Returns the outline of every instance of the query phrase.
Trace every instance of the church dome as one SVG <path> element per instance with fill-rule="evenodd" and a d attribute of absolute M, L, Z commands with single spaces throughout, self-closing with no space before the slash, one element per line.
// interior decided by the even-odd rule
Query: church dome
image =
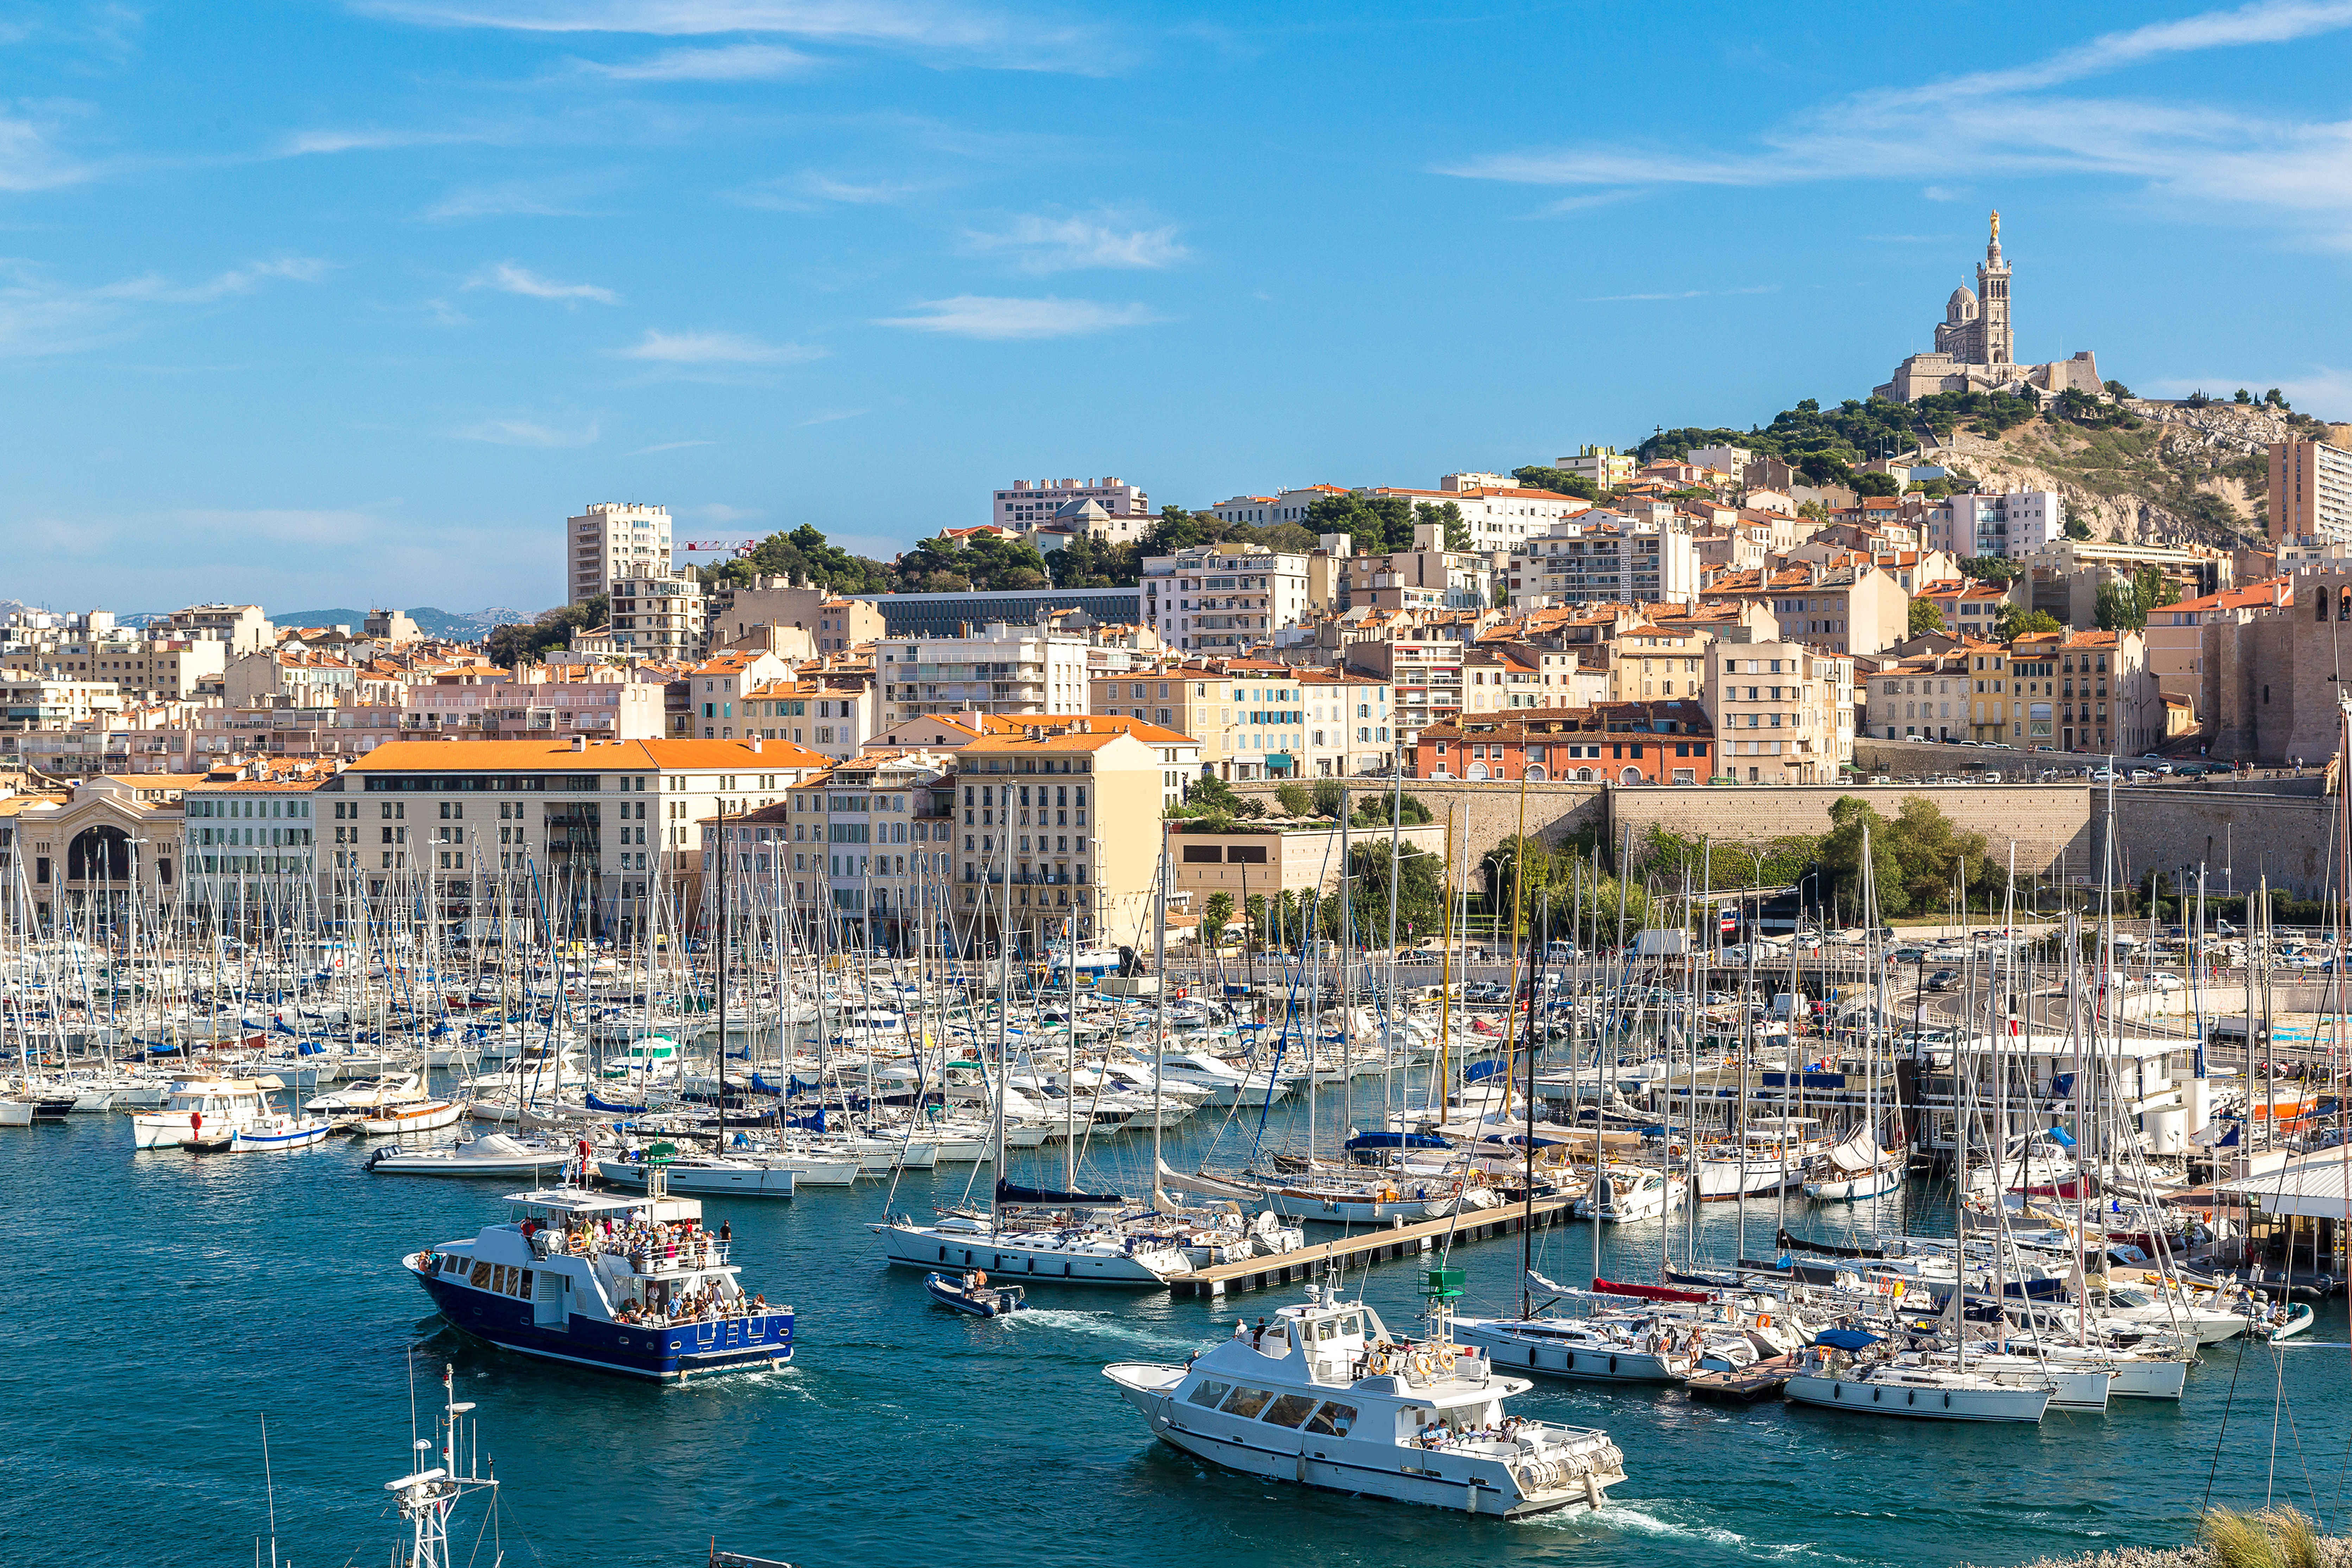
<path fill-rule="evenodd" d="M 1964 285 L 1956 289 L 1948 300 L 1947 321 L 1954 323 L 1976 320 L 1979 314 L 1979 301 L 1973 291 Z"/>

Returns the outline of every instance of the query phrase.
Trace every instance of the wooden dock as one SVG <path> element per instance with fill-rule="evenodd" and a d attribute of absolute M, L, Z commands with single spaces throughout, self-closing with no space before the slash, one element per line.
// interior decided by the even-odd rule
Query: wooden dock
<path fill-rule="evenodd" d="M 1742 1402 L 1780 1394 L 1795 1370 L 1796 1358 L 1791 1354 L 1758 1362 L 1732 1372 L 1696 1373 L 1685 1380 L 1692 1397 Z"/>
<path fill-rule="evenodd" d="M 1370 1264 L 1432 1252 L 1450 1235 L 1455 1244 L 1518 1234 L 1528 1217 L 1524 1205 L 1511 1204 L 1500 1207 L 1384 1228 L 1367 1228 L 1332 1241 L 1308 1245 L 1293 1252 L 1217 1265 L 1170 1277 L 1168 1286 L 1178 1296 L 1212 1297 L 1311 1280 L 1336 1266 Z M 1533 1205 L 1533 1219 L 1538 1226 L 1565 1214 L 1572 1200 L 1552 1199 Z"/>

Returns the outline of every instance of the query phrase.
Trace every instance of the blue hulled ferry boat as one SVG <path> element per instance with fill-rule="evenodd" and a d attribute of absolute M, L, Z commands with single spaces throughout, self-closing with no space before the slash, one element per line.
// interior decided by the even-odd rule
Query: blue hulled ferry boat
<path fill-rule="evenodd" d="M 512 1218 L 482 1229 L 474 1238 L 409 1255 L 404 1260 L 449 1323 L 466 1333 L 519 1352 L 658 1381 L 787 1364 L 793 1353 L 793 1311 L 743 1291 L 726 1241 L 703 1226 L 698 1201 L 668 1196 L 656 1174 L 646 1194 L 608 1194 L 568 1185 L 509 1195 Z"/>

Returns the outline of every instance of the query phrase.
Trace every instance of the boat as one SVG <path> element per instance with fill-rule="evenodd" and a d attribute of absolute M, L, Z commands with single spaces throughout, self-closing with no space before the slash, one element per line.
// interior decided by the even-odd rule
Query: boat
<path fill-rule="evenodd" d="M 229 1152 L 285 1151 L 312 1146 L 324 1141 L 332 1129 L 328 1121 L 316 1117 L 285 1112 L 273 1112 L 231 1131 L 226 1142 Z"/>
<path fill-rule="evenodd" d="M 441 1148 L 414 1149 L 392 1145 L 379 1148 L 370 1155 L 363 1168 L 375 1173 L 466 1176 L 531 1177 L 564 1165 L 575 1157 L 573 1145 L 493 1131 Z"/>
<path fill-rule="evenodd" d="M 1592 1218 L 1597 1204 L 1600 1218 L 1606 1223 L 1624 1223 L 1661 1217 L 1671 1208 L 1679 1207 L 1686 1194 L 1687 1179 L 1679 1173 L 1665 1173 L 1652 1167 L 1605 1167 L 1596 1190 L 1576 1199 L 1571 1211 L 1579 1218 Z"/>
<path fill-rule="evenodd" d="M 2254 1331 L 2273 1343 L 2284 1342 L 2303 1333 L 2311 1328 L 2315 1319 L 2315 1309 L 2307 1302 L 2294 1302 L 2273 1309 L 2270 1315 L 2253 1318 Z"/>
<path fill-rule="evenodd" d="M 392 1104 L 344 1124 L 362 1136 L 383 1136 L 431 1131 L 452 1125 L 466 1116 L 466 1105 L 444 1099 Z"/>
<path fill-rule="evenodd" d="M 991 1287 L 984 1272 L 976 1270 L 955 1276 L 934 1273 L 927 1276 L 924 1286 L 933 1300 L 954 1310 L 980 1317 L 999 1317 L 1026 1308 L 1025 1292 L 1020 1286 Z"/>
<path fill-rule="evenodd" d="M 1929 1364 L 1913 1356 L 1864 1356 L 1883 1344 L 1877 1336 L 1855 1330 L 1825 1330 L 1801 1360 L 1783 1389 L 1784 1398 L 1796 1403 L 1868 1415 L 1930 1420 L 2040 1423 L 2054 1393 L 2050 1382 L 2003 1381 L 1966 1370 Z"/>
<path fill-rule="evenodd" d="M 795 1191 L 796 1173 L 792 1167 L 756 1159 L 678 1154 L 672 1144 L 662 1142 L 597 1160 L 597 1173 L 604 1180 L 629 1187 L 646 1187 L 656 1169 L 663 1171 L 670 1191 L 696 1194 L 790 1198 Z"/>
<path fill-rule="evenodd" d="M 567 1185 L 509 1194 L 517 1217 L 482 1228 L 476 1236 L 408 1255 L 402 1260 L 451 1326 L 489 1343 L 531 1356 L 664 1383 L 727 1372 L 784 1367 L 793 1355 L 793 1312 L 744 1294 L 727 1243 L 704 1227 L 698 1201 L 667 1194 L 657 1169 L 646 1194 L 611 1194 Z"/>
<path fill-rule="evenodd" d="M 1441 1301 L 1431 1315 L 1432 1335 L 1419 1342 L 1393 1340 L 1375 1310 L 1360 1302 L 1341 1304 L 1328 1284 L 1311 1303 L 1282 1307 L 1262 1336 L 1242 1331 L 1179 1366 L 1118 1362 L 1102 1370 L 1163 1442 L 1230 1470 L 1332 1490 L 1512 1519 L 1562 1509 L 1598 1510 L 1624 1475 L 1622 1455 L 1605 1432 L 1514 1416 L 1507 1402 L 1533 1386 L 1528 1380 L 1500 1376 L 1476 1347 L 1455 1344 Z M 1430 1269 L 1433 1289 L 1458 1289 L 1459 1269 Z"/>
<path fill-rule="evenodd" d="M 409 1473 L 384 1484 L 384 1490 L 393 1494 L 400 1517 L 410 1524 L 412 1537 L 406 1561 L 409 1568 L 455 1568 L 449 1540 L 448 1521 L 457 1501 L 469 1491 L 480 1490 L 495 1494 L 499 1482 L 478 1470 L 478 1430 L 468 1440 L 460 1419 L 476 1408 L 473 1403 L 454 1400 L 454 1369 L 446 1363 L 443 1370 L 444 1408 L 436 1425 L 438 1463 Z M 420 1438 L 414 1443 L 413 1457 L 421 1458 L 434 1454 L 436 1443 Z M 278 1556 L 274 1533 L 271 1552 L 274 1565 Z"/>
<path fill-rule="evenodd" d="M 174 1082 L 163 1109 L 133 1115 L 133 1148 L 183 1147 L 209 1136 L 219 1138 L 274 1115 L 267 1095 L 283 1086 L 274 1076 L 250 1079 L 215 1078 L 187 1079 Z"/>

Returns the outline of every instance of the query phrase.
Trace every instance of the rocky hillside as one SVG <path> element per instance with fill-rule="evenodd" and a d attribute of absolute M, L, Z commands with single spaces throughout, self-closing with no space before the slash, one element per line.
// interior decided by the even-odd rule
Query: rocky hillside
<path fill-rule="evenodd" d="M 2096 538 L 2144 543 L 2229 545 L 2253 542 L 2263 535 L 2268 445 L 2291 435 L 2352 446 L 2352 425 L 2330 425 L 2271 408 L 2215 402 L 2196 408 L 2179 403 L 2127 399 L 2133 423 L 2090 426 L 2036 418 L 1992 437 L 1958 431 L 1936 453 L 1988 489 L 2047 489 L 2064 494 L 2072 516 L 2087 522 Z"/>

